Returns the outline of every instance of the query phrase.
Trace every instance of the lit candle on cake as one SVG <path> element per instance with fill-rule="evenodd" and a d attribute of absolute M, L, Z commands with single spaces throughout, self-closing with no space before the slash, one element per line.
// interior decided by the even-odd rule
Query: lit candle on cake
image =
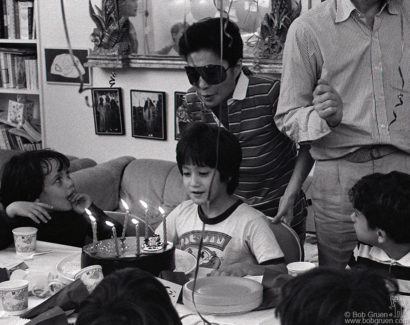
<path fill-rule="evenodd" d="M 163 217 L 163 248 L 165 249 L 167 245 L 167 236 L 166 219 L 165 210 L 161 207 L 158 208 Z"/>
<path fill-rule="evenodd" d="M 117 236 L 116 229 L 113 223 L 109 221 L 106 221 L 106 224 L 111 227 L 112 227 L 113 236 L 115 249 L 116 251 L 116 256 L 120 256 L 119 245 L 118 247 Z"/>
<path fill-rule="evenodd" d="M 141 205 L 145 208 L 145 239 L 149 238 L 148 237 L 148 207 L 147 203 L 142 200 L 140 200 Z"/>
<path fill-rule="evenodd" d="M 128 224 L 130 216 L 129 209 L 129 208 L 126 202 L 122 199 L 121 198 L 121 202 L 125 209 L 126 209 L 126 213 L 124 219 L 123 229 L 122 234 L 122 239 L 125 239 L 126 231 Z"/>
<path fill-rule="evenodd" d="M 136 255 L 139 256 L 140 254 L 140 236 L 139 225 L 139 221 L 133 218 L 132 221 L 133 224 L 135 224 L 136 236 Z"/>
<path fill-rule="evenodd" d="M 97 238 L 97 226 L 96 219 L 92 214 L 90 210 L 86 208 L 85 211 L 88 215 L 91 221 L 93 236 L 93 242 L 94 244 L 97 243 L 98 239 Z"/>

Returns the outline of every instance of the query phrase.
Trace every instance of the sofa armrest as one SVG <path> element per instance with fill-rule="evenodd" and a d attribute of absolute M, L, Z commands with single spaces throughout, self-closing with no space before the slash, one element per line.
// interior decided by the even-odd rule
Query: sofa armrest
<path fill-rule="evenodd" d="M 103 210 L 114 211 L 118 209 L 120 186 L 124 170 L 129 163 L 136 159 L 130 156 L 124 156 L 96 165 L 96 166 L 84 169 L 71 173 L 71 177 L 73 180 L 76 188 L 78 192 L 88 194 L 91 198 L 94 204 Z"/>

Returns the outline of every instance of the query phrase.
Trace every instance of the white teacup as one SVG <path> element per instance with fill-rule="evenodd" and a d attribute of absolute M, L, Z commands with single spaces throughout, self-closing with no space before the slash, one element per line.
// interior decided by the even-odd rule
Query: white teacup
<path fill-rule="evenodd" d="M 22 314 L 27 311 L 28 307 L 28 288 L 29 282 L 26 280 L 8 280 L 0 283 L 0 297 L 2 309 L 9 315 L 18 315 Z"/>
<path fill-rule="evenodd" d="M 303 273 L 316 267 L 317 266 L 313 263 L 307 262 L 292 262 L 287 265 L 288 273 L 288 274 L 296 277 L 298 275 Z"/>
<path fill-rule="evenodd" d="M 99 265 L 93 265 L 82 269 L 78 272 L 75 274 L 74 278 L 75 280 L 80 279 L 84 284 L 87 288 L 87 290 L 91 293 L 95 288 L 102 280 L 104 277 L 102 271 L 102 267 Z"/>
<path fill-rule="evenodd" d="M 36 246 L 37 228 L 31 227 L 20 227 L 12 230 L 13 233 L 16 252 L 17 255 L 21 256 L 25 256 L 30 255 L 36 251 Z"/>

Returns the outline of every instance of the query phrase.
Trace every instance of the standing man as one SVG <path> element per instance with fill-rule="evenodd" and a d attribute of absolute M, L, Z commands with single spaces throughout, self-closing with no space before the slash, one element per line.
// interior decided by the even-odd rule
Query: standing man
<path fill-rule="evenodd" d="M 357 241 L 351 217 L 353 209 L 348 197 L 348 191 L 362 176 L 376 172 L 387 173 L 394 170 L 410 173 L 410 28 L 409 24 L 410 4 L 409 0 L 327 0 L 307 12 L 294 21 L 289 30 L 283 56 L 282 88 L 275 120 L 278 128 L 295 141 L 311 144 L 311 155 L 316 161 L 312 185 L 312 196 L 319 250 L 319 265 L 345 268 Z"/>
<path fill-rule="evenodd" d="M 240 169 L 239 184 L 234 194 L 253 207 L 272 217 L 276 216 L 279 208 L 281 214 L 276 220 L 286 213 L 287 222 L 291 224 L 303 242 L 305 237 L 306 217 L 307 212 L 304 194 L 300 189 L 306 175 L 301 175 L 313 165 L 307 147 L 301 148 L 298 157 L 296 144 L 278 130 L 273 119 L 276 109 L 280 85 L 279 81 L 247 75 L 242 71 L 243 44 L 238 26 L 225 18 L 212 18 L 195 23 L 189 27 L 181 38 L 179 44 L 180 54 L 185 57 L 188 65 L 185 67 L 188 78 L 193 87 L 186 94 L 187 108 L 192 120 L 222 126 L 237 137 L 242 147 L 243 157 Z"/>

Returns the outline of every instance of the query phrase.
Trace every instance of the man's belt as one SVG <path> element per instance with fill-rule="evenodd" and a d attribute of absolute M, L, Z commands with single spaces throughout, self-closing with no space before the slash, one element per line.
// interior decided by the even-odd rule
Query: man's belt
<path fill-rule="evenodd" d="M 390 145 L 381 145 L 379 146 L 370 146 L 364 147 L 341 158 L 349 161 L 359 163 L 367 162 L 372 160 L 376 160 L 400 150 L 395 147 Z"/>

